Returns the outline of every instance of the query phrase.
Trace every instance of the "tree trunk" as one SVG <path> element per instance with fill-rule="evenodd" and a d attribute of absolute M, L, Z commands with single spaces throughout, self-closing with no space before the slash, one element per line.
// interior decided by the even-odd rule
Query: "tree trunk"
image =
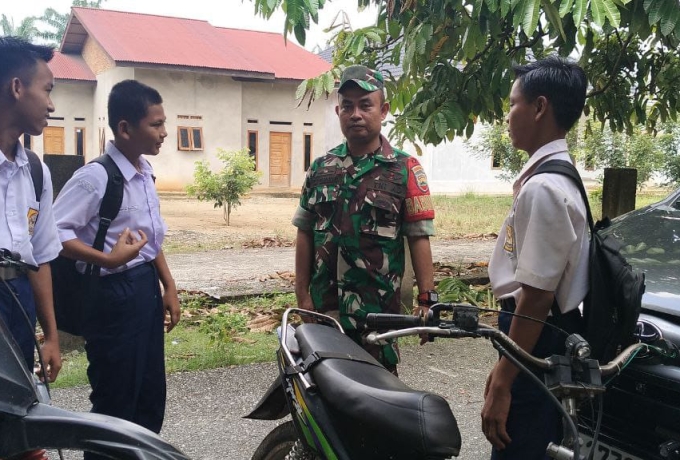
<path fill-rule="evenodd" d="M 637 184 L 637 170 L 633 168 L 606 168 L 604 172 L 602 203 L 602 216 L 613 218 L 630 211 L 634 209 L 635 205 Z"/>

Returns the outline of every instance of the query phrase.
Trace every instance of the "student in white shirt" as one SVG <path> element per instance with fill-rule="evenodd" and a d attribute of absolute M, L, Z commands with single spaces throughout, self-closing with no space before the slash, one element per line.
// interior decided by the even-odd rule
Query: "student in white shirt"
<path fill-rule="evenodd" d="M 585 205 L 575 183 L 569 177 L 547 173 L 528 178 L 540 164 L 555 159 L 570 161 L 565 136 L 581 115 L 585 101 L 587 81 L 584 71 L 575 64 L 558 57 L 551 57 L 525 66 L 515 66 L 516 78 L 510 96 L 510 111 L 508 115 L 508 130 L 513 146 L 526 151 L 530 157 L 514 186 L 515 198 L 512 208 L 502 228 L 489 265 L 489 274 L 494 294 L 501 300 L 502 310 L 498 326 L 523 348 L 537 356 L 543 357 L 564 351 L 564 335 L 541 323 L 511 316 L 512 312 L 558 325 L 563 329 L 577 331 L 582 321 L 578 306 L 587 293 L 588 228 Z M 482 418 L 483 432 L 492 445 L 492 460 L 514 460 L 543 459 L 548 442 L 559 442 L 562 437 L 561 420 L 557 409 L 533 383 L 505 358 L 500 358 L 487 380 Z M 559 314 L 549 316 L 551 309 L 559 308 Z"/>

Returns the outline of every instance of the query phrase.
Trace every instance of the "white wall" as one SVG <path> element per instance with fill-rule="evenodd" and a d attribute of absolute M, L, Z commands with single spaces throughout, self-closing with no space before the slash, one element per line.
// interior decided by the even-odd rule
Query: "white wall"
<path fill-rule="evenodd" d="M 48 120 L 49 126 L 64 127 L 64 154 L 75 154 L 75 128 L 85 128 L 85 155 L 89 154 L 95 146 L 96 135 L 91 128 L 94 115 L 92 102 L 96 86 L 91 82 L 82 82 L 58 80 L 51 94 L 51 98 L 56 110 L 50 116 L 56 118 L 63 118 L 63 120 Z M 42 135 L 32 137 L 32 150 L 40 155 L 44 152 Z M 84 118 L 84 121 L 76 121 L 75 118 Z"/>
<path fill-rule="evenodd" d="M 312 133 L 312 144 L 311 160 L 325 153 L 326 123 L 325 115 L 326 105 L 325 100 L 314 102 L 308 110 L 306 101 L 298 108 L 295 94 L 299 83 L 275 81 L 277 82 L 243 82 L 242 105 L 243 109 L 241 137 L 244 148 L 248 145 L 247 131 L 258 131 L 258 169 L 262 174 L 260 187 L 269 187 L 269 137 L 271 132 L 291 133 L 291 166 L 290 187 L 297 190 L 301 187 L 306 173 L 304 165 L 304 133 Z M 280 124 L 271 124 L 272 121 L 279 122 L 290 122 L 290 125 Z M 248 120 L 257 120 L 257 123 L 248 123 Z"/>
<path fill-rule="evenodd" d="M 237 150 L 242 148 L 241 133 L 242 88 L 240 83 L 225 75 L 205 74 L 187 71 L 163 71 L 144 69 L 136 69 L 135 74 L 136 79 L 158 90 L 162 97 L 164 110 L 167 118 L 166 127 L 168 133 L 159 156 L 148 158 L 152 164 L 157 178 L 157 187 L 162 190 L 182 190 L 193 181 L 195 162 L 206 160 L 216 169 L 221 166 L 215 155 L 218 148 L 229 150 Z M 183 151 L 178 149 L 177 126 L 201 127 L 203 134 L 203 151 Z M 199 117 L 200 119 L 180 119 L 177 115 Z"/>

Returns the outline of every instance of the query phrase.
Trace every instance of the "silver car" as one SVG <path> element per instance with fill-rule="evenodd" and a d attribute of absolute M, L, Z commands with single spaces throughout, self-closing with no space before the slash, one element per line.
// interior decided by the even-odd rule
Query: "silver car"
<path fill-rule="evenodd" d="M 594 460 L 657 460 L 680 459 L 680 359 L 662 364 L 656 358 L 636 360 L 615 379 L 605 394 L 601 434 L 593 456 Z M 660 202 L 631 212 L 614 219 L 606 232 L 611 233 L 624 245 L 622 252 L 633 267 L 646 273 L 646 291 L 643 298 L 643 308 L 640 318 L 642 325 L 641 333 L 647 335 L 661 334 L 665 338 L 680 347 L 680 188 Z"/>

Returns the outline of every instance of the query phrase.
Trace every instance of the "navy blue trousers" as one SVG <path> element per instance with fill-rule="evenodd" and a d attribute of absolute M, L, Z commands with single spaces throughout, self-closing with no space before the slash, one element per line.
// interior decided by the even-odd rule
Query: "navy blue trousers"
<path fill-rule="evenodd" d="M 546 449 L 550 442 L 559 443 L 563 438 L 562 422 L 559 410 L 550 400 L 525 373 L 521 372 L 513 383 L 511 391 L 512 399 L 506 429 L 512 441 L 503 451 L 492 449 L 491 460 L 548 460 Z M 533 351 L 533 355 L 539 357 L 546 357 L 556 353 L 564 353 L 566 336 L 560 333 L 551 327 L 545 326 Z M 562 316 L 558 321 L 558 326 L 568 331 L 577 331 L 580 326 L 580 315 L 579 310 Z M 499 316 L 498 328 L 505 333 L 509 332 L 512 319 L 512 315 L 502 310 Z M 514 311 L 514 305 L 504 306 L 504 310 Z M 538 374 L 539 379 L 543 381 L 543 376 Z M 549 317 L 550 322 L 554 321 Z"/>
<path fill-rule="evenodd" d="M 166 382 L 164 360 L 164 313 L 157 271 L 152 263 L 146 263 L 123 272 L 100 278 L 95 300 L 86 310 L 83 333 L 89 365 L 87 373 L 92 390 L 90 398 L 93 405 L 92 412 L 118 417 L 135 423 L 157 433 L 161 430 L 164 417 L 166 400 Z M 87 453 L 85 459 L 104 458 Z"/>
<path fill-rule="evenodd" d="M 34 339 L 36 320 L 36 308 L 33 293 L 28 279 L 25 275 L 14 279 L 4 282 L 0 281 L 0 316 L 11 333 L 24 356 L 25 361 L 30 373 L 33 373 L 35 358 L 34 360 L 35 343 Z M 12 295 L 12 291 L 20 302 L 29 318 L 29 323 Z"/>

